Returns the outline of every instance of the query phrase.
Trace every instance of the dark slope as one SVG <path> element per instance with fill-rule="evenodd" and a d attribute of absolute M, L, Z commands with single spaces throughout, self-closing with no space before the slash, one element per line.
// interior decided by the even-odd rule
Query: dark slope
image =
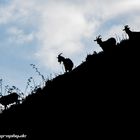
<path fill-rule="evenodd" d="M 49 136 L 62 137 L 66 136 L 66 138 L 72 137 L 76 137 L 80 138 L 84 137 L 88 139 L 88 137 L 95 137 L 95 135 L 102 136 L 111 136 L 111 134 L 117 135 L 124 134 L 123 129 L 128 129 L 129 131 L 133 119 L 135 123 L 134 116 L 137 117 L 137 113 L 139 101 L 138 99 L 139 89 L 138 83 L 139 69 L 139 50 L 140 44 L 138 40 L 133 41 L 127 40 L 123 40 L 115 49 L 108 53 L 101 52 L 97 54 L 88 55 L 85 61 L 71 72 L 60 75 L 55 78 L 51 80 L 46 82 L 46 86 L 42 89 L 38 89 L 34 94 L 30 95 L 24 100 L 22 104 L 13 106 L 8 110 L 3 112 L 0 116 L 1 125 L 0 127 L 8 133 L 9 132 L 26 133 L 29 137 L 33 132 L 32 136 L 36 137 L 36 136 L 49 138 Z"/>

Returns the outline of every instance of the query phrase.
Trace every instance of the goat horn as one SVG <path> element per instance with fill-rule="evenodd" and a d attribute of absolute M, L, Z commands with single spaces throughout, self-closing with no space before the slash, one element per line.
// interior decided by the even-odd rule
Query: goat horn
<path fill-rule="evenodd" d="M 59 56 L 63 53 L 61 53 L 57 56 Z"/>
<path fill-rule="evenodd" d="M 101 36 L 100 34 L 97 38 L 99 39 L 100 38 L 101 40 Z"/>
<path fill-rule="evenodd" d="M 101 35 L 99 35 L 99 37 L 98 35 L 94 41 L 98 41 L 96 40 L 100 38 L 101 40 Z"/>
<path fill-rule="evenodd" d="M 125 28 L 129 28 L 129 26 L 127 25 L 124 26 Z"/>

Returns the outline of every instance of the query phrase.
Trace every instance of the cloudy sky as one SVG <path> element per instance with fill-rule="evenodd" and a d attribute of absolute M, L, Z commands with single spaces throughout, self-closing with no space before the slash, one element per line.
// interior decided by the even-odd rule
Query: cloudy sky
<path fill-rule="evenodd" d="M 101 34 L 103 39 L 106 39 L 112 36 L 121 38 L 125 36 L 122 30 L 124 25 L 128 24 L 132 30 L 140 30 L 140 25 L 139 21 L 140 17 L 140 1 L 138 0 L 70 0 L 0 0 L 0 76 L 3 80 L 3 85 L 16 86 L 24 92 L 27 83 L 27 79 L 32 76 L 37 84 L 41 83 L 41 79 L 30 65 L 34 63 L 39 70 L 46 78 L 55 76 L 57 74 L 63 73 L 63 67 L 57 61 L 56 55 L 62 52 L 65 57 L 69 57 L 74 61 L 75 67 L 85 60 L 87 54 L 89 54 L 96 50 L 97 51 L 101 51 L 100 47 L 93 41 L 97 35 Z"/>

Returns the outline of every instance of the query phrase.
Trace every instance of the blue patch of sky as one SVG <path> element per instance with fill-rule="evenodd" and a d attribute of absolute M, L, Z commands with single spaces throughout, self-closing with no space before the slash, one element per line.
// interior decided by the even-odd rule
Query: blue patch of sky
<path fill-rule="evenodd" d="M 28 69 L 29 65 L 32 63 L 36 64 L 36 60 L 34 58 L 34 54 L 36 51 L 37 47 L 36 47 L 38 44 L 37 40 L 32 41 L 34 42 L 24 44 L 22 45 L 15 44 L 14 42 L 12 43 L 7 42 L 6 39 L 6 37 L 8 36 L 4 35 L 4 29 L 1 28 L 2 33 L 0 39 L 1 39 L 0 48 L 0 63 L 1 67 L 0 72 L 0 76 L 2 79 L 3 77 L 6 82 L 10 83 L 10 85 L 15 85 L 14 80 L 15 82 L 15 78 L 18 81 L 23 81 L 18 83 L 22 83 L 21 84 L 16 83 L 16 86 L 18 86 L 20 85 L 20 88 L 24 89 L 25 88 L 25 84 L 24 83 L 28 77 L 32 75 L 32 71 Z M 13 78 L 10 78 L 11 77 Z"/>
<path fill-rule="evenodd" d="M 139 18 L 140 10 L 135 10 L 133 11 L 127 11 L 127 13 L 125 13 L 119 14 L 119 15 L 112 18 L 108 20 L 103 23 L 102 24 L 101 28 L 100 28 L 96 31 L 102 35 L 106 34 L 108 31 L 112 26 L 116 26 L 120 25 L 122 28 L 120 28 L 120 32 L 122 32 L 122 29 L 125 25 L 129 25 L 134 22 L 133 21 L 132 22 L 133 16 L 135 21 L 135 16 L 138 16 Z M 134 26 L 136 25 L 131 25 Z"/>
<path fill-rule="evenodd" d="M 18 23 L 18 21 L 16 22 L 11 22 L 7 24 L 0 24 L 0 41 L 4 40 L 2 39 L 7 39 L 7 36 L 9 36 L 8 31 L 10 28 L 16 28 L 23 31 L 25 34 L 36 33 L 38 30 L 38 26 L 34 24 L 33 24 L 29 26 L 27 22 L 27 26 L 26 24 L 23 25 Z"/>
<path fill-rule="evenodd" d="M 19 70 L 23 70 L 27 68 L 26 67 L 31 63 L 33 63 L 37 60 L 34 59 L 35 48 L 36 50 L 35 45 L 33 42 L 31 46 L 31 43 L 30 45 L 28 44 L 30 46 L 22 46 L 16 47 L 12 46 L 6 47 L 3 49 L 1 49 L 0 62 L 1 66 L 5 67 L 9 66 L 9 67 L 11 70 L 15 68 L 19 68 Z"/>
<path fill-rule="evenodd" d="M 1 43 L 0 44 L 0 63 L 1 67 L 0 72 L 0 77 L 4 79 L 7 82 L 4 82 L 10 85 L 14 85 L 18 87 L 23 90 L 26 86 L 26 82 L 29 77 L 31 76 L 35 76 L 37 74 L 33 74 L 33 71 L 30 66 L 31 62 L 33 64 L 39 64 L 39 63 L 34 57 L 34 53 L 36 52 L 39 45 L 37 40 L 35 40 L 32 42 L 23 44 L 18 46 L 18 44 L 14 43 L 15 42 L 10 43 L 5 40 L 5 41 L 2 40 L 2 38 L 1 37 L 1 41 L 4 41 Z M 46 74 L 47 77 L 46 71 L 44 68 L 42 72 Z M 3 39 L 6 37 L 6 35 L 5 35 L 4 34 Z M 1 29 L 1 31 L 3 30 L 5 29 Z M 35 80 L 38 81 L 40 80 Z"/>
<path fill-rule="evenodd" d="M 3 42 L 7 40 L 6 35 L 5 25 L 0 25 L 0 42 Z M 1 49 L 1 44 L 0 47 Z"/>
<path fill-rule="evenodd" d="M 6 5 L 10 3 L 12 1 L 10 0 L 0 0 L 0 5 Z"/>
<path fill-rule="evenodd" d="M 121 17 L 119 14 L 119 16 L 112 18 L 102 23 L 101 29 L 100 27 L 96 32 L 100 34 L 98 35 L 104 35 L 108 33 L 108 31 L 111 27 L 121 25 L 122 27 L 126 24 L 126 20 L 125 15 L 121 15 Z M 120 33 L 121 31 L 123 29 L 120 29 Z M 114 33 L 115 35 L 115 32 Z"/>
<path fill-rule="evenodd" d="M 30 77 L 35 77 L 35 80 L 37 84 L 40 80 L 40 77 L 37 77 L 37 75 L 33 69 L 32 69 L 30 65 L 31 63 L 36 64 L 36 61 L 32 60 L 25 60 L 17 58 L 17 56 L 15 55 L 11 56 L 13 57 L 6 56 L 6 58 L 1 61 L 0 60 L 0 65 L 2 66 L 0 70 L 0 76 L 5 82 L 6 83 L 10 85 L 14 85 L 21 89 L 22 90 L 24 90 L 26 86 L 27 79 Z M 42 72 L 45 73 L 45 72 L 46 71 Z"/>

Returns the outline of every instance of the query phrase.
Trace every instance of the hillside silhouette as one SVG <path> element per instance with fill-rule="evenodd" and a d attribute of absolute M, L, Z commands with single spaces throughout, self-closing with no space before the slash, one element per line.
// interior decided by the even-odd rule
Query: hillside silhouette
<path fill-rule="evenodd" d="M 46 81 L 46 85 L 42 88 L 38 88 L 35 93 L 27 96 L 25 100 L 21 104 L 12 106 L 1 114 L 0 115 L 0 129 L 2 129 L 3 133 L 11 133 L 15 132 L 20 133 L 25 133 L 29 136 L 37 137 L 43 137 L 47 138 L 52 137 L 63 138 L 61 137 L 70 138 L 95 138 L 96 136 L 101 137 L 108 137 L 112 135 L 117 136 L 122 135 L 127 135 L 124 130 L 126 130 L 128 134 L 132 129 L 133 123 L 137 123 L 137 117 L 139 105 L 139 85 L 138 87 L 139 79 L 139 62 L 140 58 L 139 51 L 140 43 L 138 38 L 134 39 L 125 39 L 118 43 L 111 51 L 105 52 L 103 51 L 98 53 L 94 52 L 88 55 L 82 63 L 77 67 L 71 71 L 58 76 L 53 79 Z"/>

